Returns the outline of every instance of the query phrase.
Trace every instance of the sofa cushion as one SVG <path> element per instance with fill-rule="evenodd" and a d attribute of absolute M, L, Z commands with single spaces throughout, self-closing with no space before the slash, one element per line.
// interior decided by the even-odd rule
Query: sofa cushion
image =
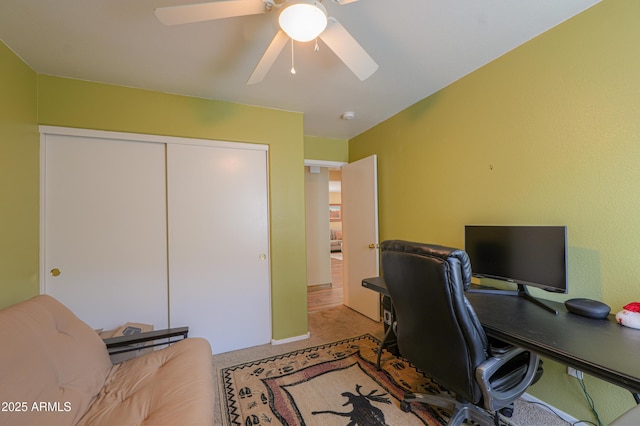
<path fill-rule="evenodd" d="M 85 415 L 80 421 L 80 425 L 213 425 L 213 374 L 211 348 L 207 340 L 200 338 L 190 338 L 178 342 L 165 349 L 159 350 L 115 365 L 105 382 L 105 386 Z"/>
<path fill-rule="evenodd" d="M 48 295 L 40 295 L 0 311 L 0 340 L 2 347 L 0 351 L 0 401 L 18 403 L 23 411 L 18 412 L 14 410 L 0 413 L 0 424 L 24 424 L 69 425 L 74 424 L 80 419 L 103 386 L 112 366 L 105 344 L 89 326 L 78 318 L 66 307 Z"/>

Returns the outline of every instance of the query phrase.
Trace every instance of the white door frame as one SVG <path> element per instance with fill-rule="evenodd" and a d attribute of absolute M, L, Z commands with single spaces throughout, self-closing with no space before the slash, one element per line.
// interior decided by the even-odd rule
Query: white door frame
<path fill-rule="evenodd" d="M 47 138 L 54 136 L 62 136 L 72 138 L 98 139 L 109 142 L 137 142 L 162 144 L 163 148 L 169 145 L 185 145 L 210 147 L 259 152 L 263 153 L 266 161 L 266 174 L 267 232 L 267 239 L 270 240 L 270 210 L 269 206 L 268 155 L 269 149 L 268 145 L 247 143 L 165 136 L 82 129 L 47 126 L 40 126 L 40 213 L 39 224 L 40 228 L 39 269 L 39 286 L 40 294 L 46 294 L 47 287 L 48 268 L 46 264 L 46 216 L 46 190 Z M 262 249 L 269 261 L 267 268 L 266 284 L 271 288 L 270 243 Z M 269 318 L 268 322 L 270 327 L 273 315 L 271 308 L 271 300 L 269 300 Z M 269 338 L 273 330 L 269 328 Z M 170 306 L 166 306 L 167 311 Z"/>
<path fill-rule="evenodd" d="M 46 135 L 59 135 L 121 140 L 169 144 L 177 144 L 200 145 L 265 151 L 269 152 L 269 146 L 264 144 L 258 144 L 201 139 L 133 133 L 74 128 L 39 125 L 40 139 L 40 207 L 39 227 L 40 231 L 39 270 L 39 288 L 40 294 L 45 294 L 45 279 L 46 269 L 44 251 L 45 223 L 45 185 Z M 271 259 L 270 252 L 267 257 Z"/>
<path fill-rule="evenodd" d="M 314 167 L 341 168 L 350 164 L 349 162 L 328 161 L 322 160 L 304 159 L 304 166 Z M 343 296 L 347 291 L 346 278 L 342 278 L 345 280 L 345 285 L 343 289 Z M 378 229 L 376 229 L 376 239 L 375 243 L 378 244 Z M 375 320 L 376 320 L 374 315 L 370 317 Z M 345 262 L 348 261 L 345 256 Z M 376 216 L 379 213 L 375 212 Z M 376 252 L 379 250 L 376 248 Z M 347 299 L 345 296 L 345 300 Z M 379 317 L 377 320 L 379 321 Z"/>
<path fill-rule="evenodd" d="M 305 159 L 304 162 L 304 166 L 311 166 L 333 168 L 340 168 L 344 166 L 350 164 L 347 162 L 343 162 L 329 161 L 321 160 Z"/>

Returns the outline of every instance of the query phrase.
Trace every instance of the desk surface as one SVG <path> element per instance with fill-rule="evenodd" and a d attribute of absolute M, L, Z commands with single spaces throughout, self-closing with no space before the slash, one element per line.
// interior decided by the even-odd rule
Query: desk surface
<path fill-rule="evenodd" d="M 466 293 L 467 298 L 473 307 L 487 335 L 533 351 L 539 354 L 625 388 L 635 394 L 640 393 L 640 363 L 637 356 L 640 351 L 640 331 L 619 325 L 611 314 L 608 319 L 590 319 L 568 312 L 563 303 L 544 301 L 560 312 L 556 316 L 521 297 L 478 292 Z M 376 291 L 388 295 L 388 291 L 382 277 L 364 279 L 362 285 Z"/>
<path fill-rule="evenodd" d="M 387 288 L 383 278 L 381 277 L 374 277 L 368 278 L 362 280 L 362 286 L 378 292 L 386 296 L 390 296 Z"/>

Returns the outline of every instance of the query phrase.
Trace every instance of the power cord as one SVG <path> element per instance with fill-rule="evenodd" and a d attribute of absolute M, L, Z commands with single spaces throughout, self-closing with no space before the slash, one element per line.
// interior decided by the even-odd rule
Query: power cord
<path fill-rule="evenodd" d="M 559 418 L 559 419 L 564 420 L 562 416 L 557 412 L 547 405 L 546 404 L 535 401 L 522 400 L 530 404 L 533 404 L 538 405 L 544 408 L 552 413 Z M 579 424 L 590 424 L 594 426 L 602 426 L 602 424 L 599 425 L 590 421 L 586 420 L 577 420 L 576 422 L 570 423 L 570 426 L 575 426 Z"/>
<path fill-rule="evenodd" d="M 578 381 L 582 389 L 586 399 L 592 412 L 594 415 L 598 423 L 596 424 L 599 426 L 603 426 L 603 424 L 599 417 L 599 415 L 596 409 L 595 408 L 595 404 L 592 398 L 588 392 L 584 383 L 583 379 L 579 378 Z"/>

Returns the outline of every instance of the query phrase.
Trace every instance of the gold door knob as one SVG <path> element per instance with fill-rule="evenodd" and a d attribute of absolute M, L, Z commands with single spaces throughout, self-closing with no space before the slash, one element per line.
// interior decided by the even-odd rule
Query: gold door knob
<path fill-rule="evenodd" d="M 368 248 L 371 249 L 375 249 L 379 247 L 379 245 L 374 243 L 370 243 L 372 244 L 369 244 Z"/>
<path fill-rule="evenodd" d="M 60 275 L 61 271 L 57 268 L 52 268 L 50 272 L 50 275 L 55 277 Z"/>

